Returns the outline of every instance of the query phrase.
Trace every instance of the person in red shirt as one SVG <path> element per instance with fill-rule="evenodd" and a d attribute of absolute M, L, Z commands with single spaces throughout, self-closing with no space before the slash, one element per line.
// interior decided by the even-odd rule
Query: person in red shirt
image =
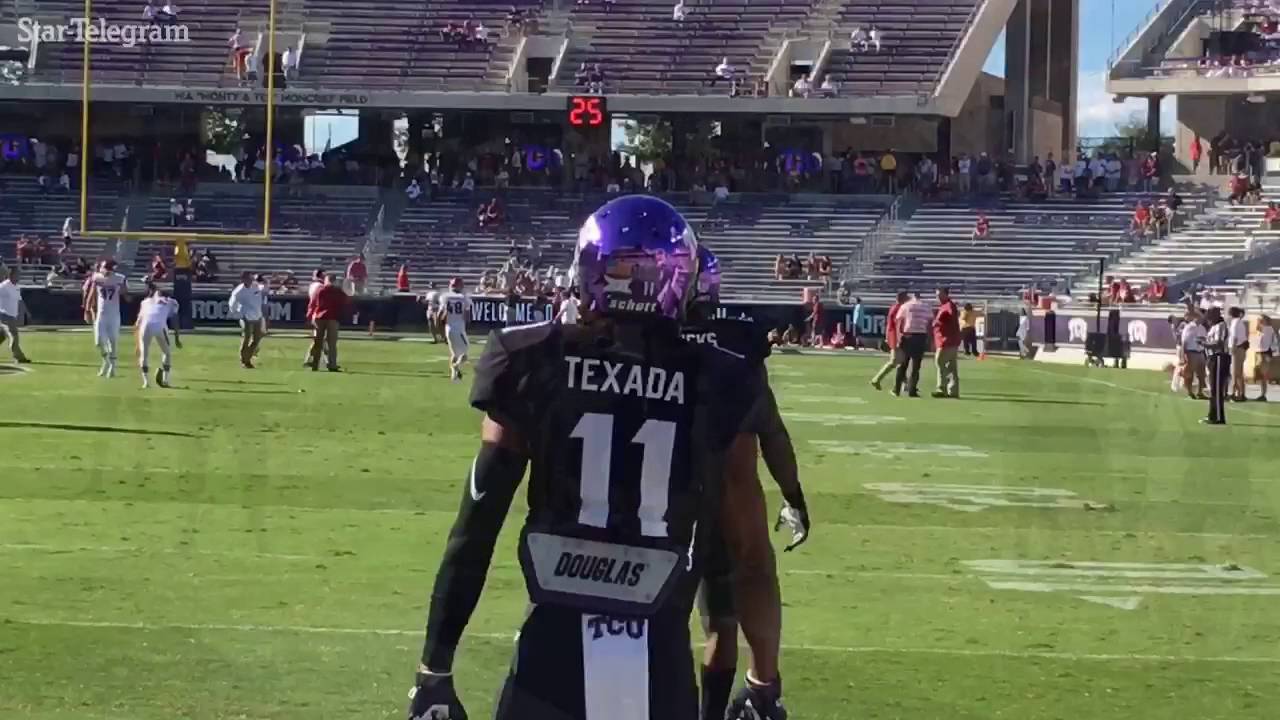
<path fill-rule="evenodd" d="M 1201 162 L 1203 155 L 1203 148 L 1200 136 L 1196 134 L 1193 139 L 1190 150 L 1190 155 L 1193 167 L 1193 173 L 1198 173 L 1198 168 Z"/>
<path fill-rule="evenodd" d="M 161 254 L 157 253 L 153 257 L 151 277 L 151 281 L 159 281 L 164 279 L 167 273 L 167 269 L 166 264 Z"/>
<path fill-rule="evenodd" d="M 354 258 L 349 264 L 347 270 L 347 280 L 350 281 L 352 294 L 357 295 L 362 295 L 365 289 L 368 275 L 368 272 L 363 253 Z"/>
<path fill-rule="evenodd" d="M 331 372 L 338 372 L 340 368 L 337 362 L 337 346 L 339 323 L 347 308 L 350 298 L 337 283 L 334 275 L 330 274 L 326 276 L 324 285 L 311 297 L 306 316 L 312 318 L 315 329 L 307 365 L 314 371 L 318 370 L 320 355 L 323 348 L 328 361 L 327 369 Z"/>
<path fill-rule="evenodd" d="M 400 267 L 397 273 L 396 280 L 397 292 L 404 293 L 410 292 L 409 262 L 405 261 Z"/>
<path fill-rule="evenodd" d="M 1280 206 L 1275 202 L 1270 202 L 1265 210 L 1263 220 L 1263 228 L 1269 230 L 1274 230 L 1277 222 L 1280 221 Z"/>
<path fill-rule="evenodd" d="M 972 243 L 976 244 L 979 240 L 987 240 L 990 236 L 990 222 L 984 212 L 979 212 L 975 225 L 975 228 L 971 238 Z"/>
<path fill-rule="evenodd" d="M 881 390 L 881 382 L 890 372 L 894 372 L 904 359 L 898 347 L 899 342 L 898 327 L 898 313 L 901 307 L 910 297 L 904 290 L 897 293 L 895 302 L 889 309 L 885 325 L 886 343 L 890 353 L 890 358 L 875 375 L 870 384 L 877 390 Z"/>
<path fill-rule="evenodd" d="M 932 332 L 935 349 L 935 364 L 937 368 L 937 388 L 931 395 L 936 398 L 959 398 L 958 351 L 961 341 L 959 314 L 956 304 L 950 297 L 949 288 L 937 289 L 937 297 L 939 308 L 933 320 Z"/>
<path fill-rule="evenodd" d="M 1131 223 L 1131 231 L 1137 232 L 1145 235 L 1151 223 L 1151 212 L 1146 202 L 1140 202 L 1136 208 Z"/>

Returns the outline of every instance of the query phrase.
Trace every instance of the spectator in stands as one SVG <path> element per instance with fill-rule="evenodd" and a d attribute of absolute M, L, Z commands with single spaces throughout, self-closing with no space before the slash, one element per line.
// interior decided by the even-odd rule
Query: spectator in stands
<path fill-rule="evenodd" d="M 152 0 L 146 0 L 142 13 L 144 20 L 149 24 L 153 24 L 157 22 L 157 11 L 153 4 Z"/>
<path fill-rule="evenodd" d="M 156 15 L 157 21 L 161 23 L 176 23 L 179 17 L 179 7 L 171 0 L 167 0 Z"/>
<path fill-rule="evenodd" d="M 722 58 L 721 62 L 715 67 L 712 77 L 709 82 L 710 86 L 715 87 L 720 80 L 726 80 L 730 82 L 731 90 L 730 95 L 737 95 L 737 87 L 736 70 L 734 66 L 728 62 L 727 56 Z"/>
<path fill-rule="evenodd" d="M 971 187 L 970 183 L 973 163 L 971 157 L 966 153 L 962 153 L 955 162 L 955 188 L 956 192 L 966 195 L 970 193 Z"/>
<path fill-rule="evenodd" d="M 1092 158 L 1088 161 L 1088 168 L 1089 186 L 1095 193 L 1105 189 L 1107 174 L 1107 163 L 1102 157 L 1101 153 L 1095 151 Z"/>
<path fill-rule="evenodd" d="M 473 30 L 473 39 L 477 46 L 482 49 L 488 46 L 489 38 L 489 30 L 483 23 L 478 20 Z"/>
<path fill-rule="evenodd" d="M 15 253 L 17 257 L 17 261 L 19 265 L 31 263 L 31 256 L 34 250 L 32 245 L 25 235 L 20 235 L 16 241 L 15 246 Z"/>
<path fill-rule="evenodd" d="M 422 195 L 423 191 L 416 178 L 412 178 L 405 191 L 408 201 L 412 204 L 416 204 Z"/>
<path fill-rule="evenodd" d="M 154 254 L 151 266 L 151 271 L 150 278 L 152 282 L 156 282 L 164 280 L 168 272 L 166 264 L 162 255 L 158 252 Z"/>
<path fill-rule="evenodd" d="M 791 92 L 791 97 L 797 97 L 806 98 L 810 97 L 812 90 L 812 85 L 807 74 L 803 74 L 798 77 L 793 85 Z"/>
<path fill-rule="evenodd" d="M 1233 176 L 1229 183 L 1229 203 L 1233 205 L 1244 204 L 1249 190 L 1249 182 L 1247 177 L 1241 173 Z"/>
<path fill-rule="evenodd" d="M 409 263 L 406 259 L 400 266 L 397 272 L 396 279 L 396 288 L 398 293 L 410 293 L 410 286 Z"/>
<path fill-rule="evenodd" d="M 1201 139 L 1199 135 L 1195 133 L 1190 148 L 1190 155 L 1193 173 L 1197 173 L 1203 156 L 1203 148 Z"/>
<path fill-rule="evenodd" d="M 1263 215 L 1262 228 L 1266 230 L 1273 230 L 1277 229 L 1277 223 L 1280 222 L 1280 206 L 1274 201 L 1268 203 Z"/>
<path fill-rule="evenodd" d="M 818 93 L 821 97 L 828 98 L 837 97 L 839 92 L 837 86 L 832 80 L 830 74 L 824 74 L 821 82 L 818 88 Z"/>
<path fill-rule="evenodd" d="M 475 189 L 475 180 L 472 173 L 468 172 L 462 181 L 461 186 L 461 190 L 467 193 L 472 193 Z"/>
<path fill-rule="evenodd" d="M 297 52 L 291 47 L 286 47 L 281 57 L 280 70 L 281 75 L 287 80 L 292 79 L 294 67 L 297 61 Z"/>
<path fill-rule="evenodd" d="M 353 258 L 348 265 L 346 272 L 346 276 L 350 289 L 352 295 L 363 295 L 365 291 L 368 275 L 368 271 L 363 253 L 361 253 Z"/>
<path fill-rule="evenodd" d="M 782 254 L 777 254 L 775 261 L 775 279 L 780 280 L 785 279 L 786 267 L 786 260 Z M 21 255 L 20 257 L 20 263 L 21 261 Z"/>
<path fill-rule="evenodd" d="M 1145 236 L 1152 227 L 1153 220 L 1151 210 L 1146 201 L 1140 201 L 1135 209 L 1131 222 L 1130 231 L 1136 234 Z"/>
<path fill-rule="evenodd" d="M 35 254 L 40 264 L 49 265 L 53 264 L 55 253 L 44 238 L 41 238 L 36 241 L 35 250 Z"/>
<path fill-rule="evenodd" d="M 71 189 L 71 182 L 69 174 L 64 169 L 60 174 L 58 181 L 57 190 L 62 193 L 69 193 Z"/>
<path fill-rule="evenodd" d="M 197 262 L 195 273 L 195 280 L 202 282 L 212 282 L 217 280 L 218 272 L 218 263 L 216 258 L 210 250 L 205 249 Z"/>
<path fill-rule="evenodd" d="M 675 22 L 683 22 L 687 17 L 687 11 L 684 0 L 678 0 L 673 7 L 672 17 Z"/>
<path fill-rule="evenodd" d="M 242 33 L 238 26 L 228 40 L 228 44 L 231 53 L 230 59 L 237 78 L 241 80 L 245 79 L 245 74 L 247 70 L 247 65 L 246 60 L 252 51 L 252 49 L 244 46 L 242 42 Z"/>
<path fill-rule="evenodd" d="M 849 41 L 849 50 L 854 53 L 867 51 L 869 42 L 866 32 L 859 26 L 855 26 L 850 34 Z"/>
<path fill-rule="evenodd" d="M 883 33 L 878 28 L 873 25 L 867 33 L 869 42 L 874 48 L 877 53 L 881 52 Z"/>
<path fill-rule="evenodd" d="M 1054 153 L 1050 152 L 1047 156 L 1043 169 L 1043 180 L 1046 196 L 1053 197 L 1056 191 L 1058 180 L 1058 165 L 1054 157 Z"/>
<path fill-rule="evenodd" d="M 1143 161 L 1141 170 L 1142 174 L 1143 191 L 1149 193 L 1155 191 L 1159 182 L 1159 178 L 1160 172 L 1156 153 L 1148 153 Z"/>
<path fill-rule="evenodd" d="M 979 211 L 975 224 L 974 230 L 971 236 L 971 245 L 977 245 L 980 241 L 985 242 L 991 237 L 990 222 L 984 211 Z"/>
<path fill-rule="evenodd" d="M 818 279 L 825 280 L 830 277 L 832 270 L 832 260 L 829 255 L 816 256 L 814 261 L 816 265 L 816 272 Z"/>
<path fill-rule="evenodd" d="M 928 156 L 924 156 L 915 166 L 915 184 L 917 191 L 927 196 L 931 195 L 936 184 L 937 174 L 937 166 Z"/>
<path fill-rule="evenodd" d="M 477 221 L 479 229 L 491 229 L 501 223 L 501 210 L 497 198 L 493 197 L 488 203 L 482 203 L 477 210 Z"/>
<path fill-rule="evenodd" d="M 726 201 L 729 199 L 730 193 L 729 189 L 724 178 L 723 177 L 718 180 L 716 187 L 713 192 L 715 201 L 717 203 Z"/>
<path fill-rule="evenodd" d="M 892 194 L 896 194 L 898 189 L 897 184 L 898 161 L 891 148 L 880 157 L 879 166 L 883 174 L 882 183 L 885 192 Z"/>
<path fill-rule="evenodd" d="M 606 75 L 598 63 L 593 63 L 587 75 L 587 91 L 594 94 L 603 94 Z"/>
<path fill-rule="evenodd" d="M 1148 283 L 1143 294 L 1143 301 L 1149 303 L 1161 303 L 1166 301 L 1167 291 L 1167 278 L 1161 277 L 1154 277 Z"/>
<path fill-rule="evenodd" d="M 996 178 L 994 172 L 994 165 L 990 157 L 986 152 L 981 152 L 977 161 L 975 171 L 977 178 L 978 192 L 988 194 L 994 192 L 996 188 Z"/>
<path fill-rule="evenodd" d="M 183 220 L 184 212 L 183 204 L 176 199 L 171 197 L 169 201 L 170 217 L 170 227 L 177 227 L 181 225 Z"/>
<path fill-rule="evenodd" d="M 69 244 L 72 239 L 73 218 L 71 216 L 67 216 L 64 220 L 62 227 L 61 233 L 64 246 Z"/>
<path fill-rule="evenodd" d="M 1111 154 L 1105 161 L 1106 183 L 1106 188 L 1108 192 L 1115 192 L 1121 190 L 1121 185 L 1123 173 L 1123 164 L 1117 155 Z"/>

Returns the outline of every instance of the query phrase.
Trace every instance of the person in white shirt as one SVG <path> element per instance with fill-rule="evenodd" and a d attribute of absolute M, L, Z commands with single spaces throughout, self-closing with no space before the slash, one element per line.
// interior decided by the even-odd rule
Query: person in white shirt
<path fill-rule="evenodd" d="M 1114 192 L 1120 189 L 1123 166 L 1118 157 L 1113 156 L 1106 161 L 1106 186 L 1108 191 Z"/>
<path fill-rule="evenodd" d="M 874 25 L 868 32 L 868 37 L 871 45 L 873 45 L 877 54 L 882 50 L 882 33 Z"/>
<path fill-rule="evenodd" d="M 127 301 L 127 285 L 125 276 L 116 272 L 116 261 L 108 260 L 103 263 L 100 271 L 93 274 L 85 284 L 84 306 L 86 310 L 86 319 L 92 321 L 94 329 L 94 341 L 103 359 L 98 375 L 102 377 L 114 377 L 117 360 L 117 347 L 121 321 L 120 306 L 122 300 Z"/>
<path fill-rule="evenodd" d="M 72 239 L 73 219 L 71 216 L 67 216 L 64 220 L 62 227 L 62 238 L 64 242 L 68 240 Z"/>
<path fill-rule="evenodd" d="M 1258 321 L 1258 339 L 1259 379 L 1261 384 L 1259 401 L 1267 402 L 1267 391 L 1272 378 L 1271 367 L 1271 362 L 1278 348 L 1277 333 L 1268 314 L 1261 314 Z"/>
<path fill-rule="evenodd" d="M 416 178 L 411 180 L 411 181 L 405 192 L 407 197 L 410 202 L 417 202 L 422 194 L 422 190 Z"/>
<path fill-rule="evenodd" d="M 1188 396 L 1195 399 L 1207 399 L 1205 392 L 1208 385 L 1206 378 L 1206 358 L 1204 348 L 1204 343 L 1207 332 L 1197 313 L 1189 311 L 1180 333 L 1180 350 L 1183 367 L 1183 380 Z"/>
<path fill-rule="evenodd" d="M 488 28 L 480 22 L 478 22 L 474 30 L 474 40 L 481 45 L 487 44 L 488 40 Z"/>
<path fill-rule="evenodd" d="M 801 75 L 795 82 L 793 86 L 792 93 L 792 97 L 800 97 L 809 98 L 812 87 L 806 75 Z"/>
<path fill-rule="evenodd" d="M 286 48 L 282 54 L 280 71 L 285 79 L 290 79 L 292 75 L 291 71 L 295 53 L 292 48 Z"/>
<path fill-rule="evenodd" d="M 21 296 L 21 292 L 18 286 L 18 268 L 7 268 L 5 280 L 0 283 L 0 335 L 6 336 L 10 351 L 15 361 L 22 365 L 31 362 L 21 349 L 19 326 L 24 318 L 26 309 Z"/>
<path fill-rule="evenodd" d="M 916 294 L 899 308 L 896 318 L 899 330 L 899 346 L 903 360 L 897 367 L 893 396 L 900 396 L 904 386 L 909 397 L 919 397 L 918 388 L 920 370 L 923 357 L 928 348 L 929 336 L 933 314 L 932 309 Z"/>
<path fill-rule="evenodd" d="M 1238 402 L 1246 401 L 1246 378 L 1244 370 L 1244 366 L 1248 351 L 1250 347 L 1248 325 L 1244 317 L 1244 310 L 1239 307 L 1231 307 L 1228 312 L 1229 317 L 1228 328 L 1228 350 L 1231 356 L 1232 389 L 1231 400 Z"/>
<path fill-rule="evenodd" d="M 820 93 L 825 97 L 833 97 L 837 94 L 837 90 L 831 79 L 830 75 L 824 75 L 819 87 Z"/>
<path fill-rule="evenodd" d="M 683 0 L 677 0 L 677 1 L 673 8 L 673 21 L 682 22 L 687 18 L 687 11 Z"/>
<path fill-rule="evenodd" d="M 169 387 L 172 359 L 171 351 L 168 335 L 172 320 L 177 317 L 178 303 L 154 285 L 149 285 L 147 296 L 140 305 L 135 325 L 140 369 L 143 389 L 150 386 L 149 367 L 151 345 L 154 341 L 161 353 L 161 368 L 156 371 L 155 381 L 161 388 Z M 182 348 L 177 323 L 172 323 L 175 347 Z"/>
<path fill-rule="evenodd" d="M 580 301 L 577 296 L 576 291 L 570 291 L 562 298 L 560 310 L 555 319 L 558 323 L 565 325 L 574 325 L 579 322 L 580 310 Z"/>
<path fill-rule="evenodd" d="M 475 181 L 473 176 L 469 171 L 462 182 L 461 187 L 462 191 L 471 192 L 475 190 Z"/>
<path fill-rule="evenodd" d="M 240 351 L 241 366 L 247 369 L 253 369 L 252 359 L 262 339 L 262 326 L 264 299 L 261 287 L 254 281 L 252 273 L 246 271 L 241 273 L 241 283 L 232 291 L 228 303 L 231 316 L 239 319 L 242 332 Z"/>
<path fill-rule="evenodd" d="M 1091 187 L 1100 189 L 1105 186 L 1106 170 L 1106 165 L 1099 156 L 1095 154 L 1094 158 L 1088 163 L 1088 168 L 1091 180 Z"/>
<path fill-rule="evenodd" d="M 71 186 L 70 175 L 64 170 L 59 176 L 58 185 L 59 189 L 63 192 L 70 192 Z"/>
<path fill-rule="evenodd" d="M 714 197 L 716 202 L 722 202 L 728 200 L 730 193 L 729 189 L 723 181 L 718 183 L 714 190 Z"/>
<path fill-rule="evenodd" d="M 171 1 L 164 4 L 157 15 L 157 19 L 163 22 L 176 22 L 180 11 L 177 5 Z"/>
<path fill-rule="evenodd" d="M 1029 357 L 1031 353 L 1030 336 L 1030 315 L 1024 307 L 1021 312 L 1015 336 L 1018 341 L 1019 349 L 1019 356 L 1025 359 Z"/>
<path fill-rule="evenodd" d="M 444 325 L 440 316 L 441 305 L 440 301 L 441 292 L 435 288 L 436 283 L 432 282 L 427 293 L 423 297 L 422 301 L 425 306 L 425 313 L 432 339 L 432 344 L 437 344 L 444 335 Z"/>
<path fill-rule="evenodd" d="M 446 330 L 446 338 L 450 352 L 451 379 L 456 383 L 462 379 L 462 365 L 466 362 L 469 345 L 466 334 L 467 319 L 472 309 L 472 301 L 463 291 L 463 283 L 461 278 L 454 278 L 450 280 L 449 290 L 440 297 L 441 309 L 439 314 L 443 317 Z"/>
<path fill-rule="evenodd" d="M 727 57 L 723 57 L 721 61 L 716 67 L 710 85 L 714 87 L 719 80 L 728 80 L 731 84 L 731 93 L 736 95 L 736 69 L 728 61 Z"/>
<path fill-rule="evenodd" d="M 868 43 L 865 31 L 860 27 L 854 27 L 850 34 L 849 41 L 849 48 L 851 52 L 865 52 L 868 47 Z"/>

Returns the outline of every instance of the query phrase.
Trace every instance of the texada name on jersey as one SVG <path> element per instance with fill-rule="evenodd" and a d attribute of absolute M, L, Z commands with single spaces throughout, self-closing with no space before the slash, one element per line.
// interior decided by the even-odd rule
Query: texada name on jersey
<path fill-rule="evenodd" d="M 685 380 L 683 371 L 669 372 L 662 368 L 617 363 L 595 358 L 585 358 L 574 356 L 564 356 L 568 366 L 567 381 L 569 389 L 599 392 L 607 392 L 681 404 L 685 404 Z"/>

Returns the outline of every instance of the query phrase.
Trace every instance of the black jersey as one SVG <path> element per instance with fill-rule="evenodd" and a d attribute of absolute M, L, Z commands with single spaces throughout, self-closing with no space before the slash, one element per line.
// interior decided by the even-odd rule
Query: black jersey
<path fill-rule="evenodd" d="M 530 456 L 527 517 L 520 545 L 521 561 L 532 600 L 624 616 L 651 615 L 670 606 L 691 608 L 698 523 L 718 513 L 721 459 L 735 436 L 746 427 L 762 398 L 759 372 L 734 353 L 685 341 L 666 323 L 640 330 L 624 347 L 644 347 L 636 354 L 585 327 L 540 324 L 494 332 L 476 370 L 471 403 L 526 437 Z"/>
<path fill-rule="evenodd" d="M 682 327 L 681 334 L 687 340 L 694 343 L 712 345 L 738 356 L 748 363 L 758 365 L 763 363 L 772 354 L 764 326 L 750 320 L 726 318 L 720 318 L 688 323 Z"/>

